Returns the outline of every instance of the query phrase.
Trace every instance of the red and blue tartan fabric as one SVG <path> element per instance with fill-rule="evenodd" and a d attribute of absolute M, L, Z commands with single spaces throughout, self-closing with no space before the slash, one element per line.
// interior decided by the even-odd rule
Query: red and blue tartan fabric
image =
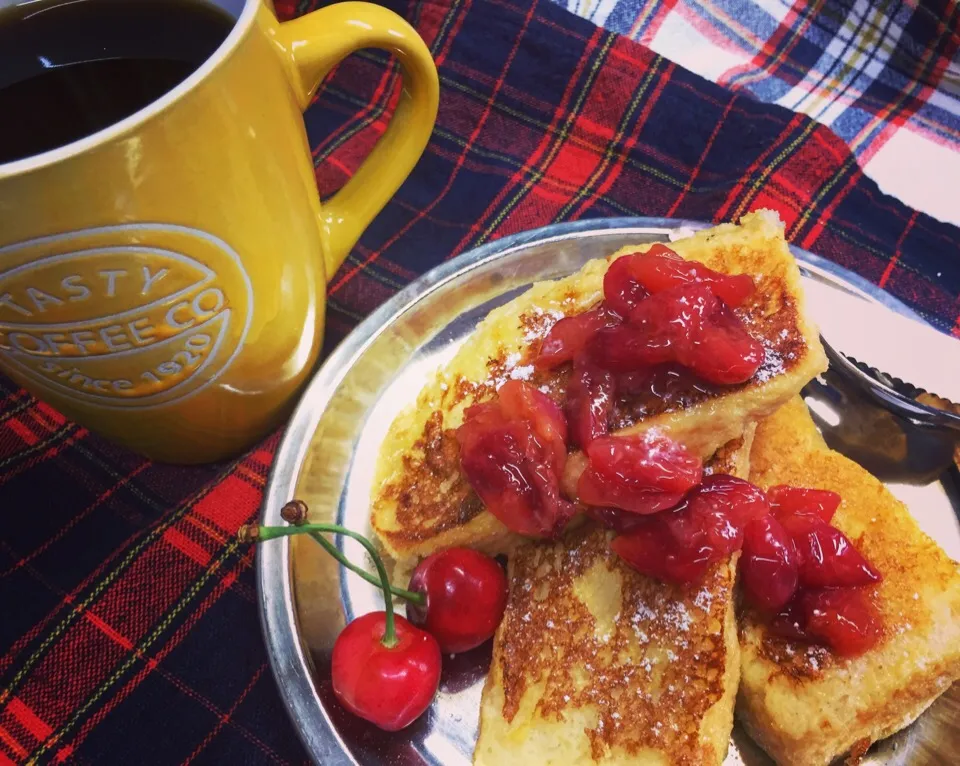
<path fill-rule="evenodd" d="M 808 115 L 830 128 L 850 146 L 867 175 L 902 201 L 949 223 L 960 224 L 960 209 L 953 181 L 960 173 L 960 3 L 956 0 L 877 0 L 813 0 L 553 0 L 606 29 L 629 36 L 676 63 L 723 86 Z"/>
<path fill-rule="evenodd" d="M 396 1 L 392 6 L 416 25 L 437 58 L 442 83 L 441 108 L 434 136 L 420 164 L 331 281 L 327 350 L 339 342 L 364 315 L 419 274 L 475 244 L 516 231 L 567 219 L 637 214 L 727 220 L 760 206 L 778 209 L 792 241 L 861 274 L 916 308 L 942 330 L 960 336 L 960 232 L 885 196 L 864 176 L 842 140 L 804 116 L 723 90 L 623 37 L 604 31 L 544 0 L 451 0 L 413 4 Z M 235 529 L 256 514 L 279 434 L 228 464 L 189 469 L 154 464 L 100 440 L 0 377 L 0 764 L 39 762 L 170 764 L 177 763 L 296 763 L 305 759 L 271 677 L 259 632 L 251 552 L 234 542 Z M 321 191 L 328 195 L 350 175 L 382 130 L 396 93 L 397 75 L 377 54 L 362 54 L 340 65 L 306 116 Z"/>

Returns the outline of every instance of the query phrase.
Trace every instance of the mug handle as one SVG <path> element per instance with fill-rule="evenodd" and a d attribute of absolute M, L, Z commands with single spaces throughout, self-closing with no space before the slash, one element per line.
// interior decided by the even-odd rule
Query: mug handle
<path fill-rule="evenodd" d="M 400 63 L 403 89 L 396 110 L 385 131 L 352 177 L 321 208 L 320 223 L 326 279 L 330 279 L 365 229 L 395 193 L 422 155 L 434 126 L 438 107 L 439 84 L 436 66 L 426 45 L 416 31 L 400 16 L 382 7 L 367 2 L 341 2 L 276 26 L 272 36 L 288 66 L 287 71 L 301 110 L 306 109 L 323 79 L 336 64 L 351 53 L 364 48 L 379 48 L 392 53 Z"/>

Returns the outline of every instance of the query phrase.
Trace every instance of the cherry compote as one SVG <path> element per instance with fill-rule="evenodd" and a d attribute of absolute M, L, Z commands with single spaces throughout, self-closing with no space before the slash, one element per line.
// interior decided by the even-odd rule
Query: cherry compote
<path fill-rule="evenodd" d="M 707 383 L 679 364 L 665 364 L 615 375 L 615 388 L 618 396 L 640 397 L 644 399 L 658 399 L 678 403 L 682 403 L 688 395 L 701 396 L 717 392 L 719 388 Z"/>
<path fill-rule="evenodd" d="M 799 584 L 807 588 L 838 587 L 853 587 L 873 584 L 880 581 L 881 576 L 841 531 L 813 515 L 793 514 L 780 517 L 780 522 L 792 540 L 797 552 Z"/>
<path fill-rule="evenodd" d="M 578 500 L 588 505 L 615 508 L 639 514 L 655 513 L 677 505 L 686 493 L 699 482 L 702 476 L 702 463 L 697 457 L 669 438 L 649 432 L 630 436 L 607 436 L 594 439 L 586 448 L 589 463 L 577 482 Z"/>
<path fill-rule="evenodd" d="M 683 365 L 704 381 L 724 385 L 742 383 L 754 375 L 764 359 L 763 347 L 746 330 L 730 308 L 741 305 L 754 291 L 754 283 L 748 275 L 728 275 L 717 272 L 696 261 L 686 261 L 664 245 L 655 245 L 646 253 L 635 253 L 620 257 L 611 264 L 603 278 L 604 301 L 596 309 L 559 320 L 543 340 L 536 361 L 538 368 L 550 369 L 588 352 L 601 368 L 616 374 L 632 373 L 656 365 L 671 363 Z"/>
<path fill-rule="evenodd" d="M 685 583 L 700 581 L 712 565 L 727 558 L 741 547 L 745 527 L 751 522 L 766 515 L 769 509 L 762 492 L 749 482 L 728 475 L 713 475 L 689 492 L 681 504 L 670 510 L 644 518 L 643 522 L 630 525 L 611 543 L 614 551 L 642 573 L 663 580 Z"/>
<path fill-rule="evenodd" d="M 699 582 L 713 565 L 741 549 L 740 579 L 745 601 L 768 616 L 770 630 L 789 639 L 824 644 L 841 656 L 859 654 L 874 645 L 883 633 L 880 619 L 870 602 L 867 587 L 882 580 L 879 573 L 842 532 L 828 522 L 841 502 L 839 496 L 829 491 L 785 486 L 774 487 L 768 495 L 747 481 L 724 475 L 712 475 L 690 490 L 676 507 L 648 515 L 627 512 L 605 497 L 603 506 L 587 509 L 591 518 L 618 533 L 610 545 L 617 554 L 639 572 L 661 580 L 686 584 Z"/>
<path fill-rule="evenodd" d="M 603 288 L 605 301 L 613 311 L 617 312 L 620 316 L 626 317 L 635 306 L 649 295 L 648 291 L 639 283 L 632 273 L 632 261 L 638 255 L 625 255 L 615 260 L 609 267 L 604 277 Z"/>
<path fill-rule="evenodd" d="M 798 567 L 796 550 L 790 536 L 773 515 L 766 515 L 752 521 L 745 527 L 741 563 L 741 583 L 746 599 L 755 606 L 763 610 L 774 612 L 784 607 L 794 595 L 798 586 Z"/>
<path fill-rule="evenodd" d="M 532 537 L 553 537 L 561 531 L 573 513 L 573 505 L 560 496 L 559 481 L 567 456 L 567 426 L 562 410 L 548 397 L 525 381 L 510 380 L 501 387 L 495 400 L 470 407 L 465 414 L 465 421 L 455 433 L 460 447 L 461 466 L 467 480 L 489 511 L 513 531 Z"/>
<path fill-rule="evenodd" d="M 647 253 L 628 256 L 620 260 L 629 260 L 626 269 L 627 273 L 652 295 L 679 285 L 700 284 L 708 286 L 712 292 L 729 306 L 734 307 L 740 306 L 756 289 L 751 277 L 745 274 L 729 275 L 715 271 L 696 261 L 683 259 L 671 249 L 661 244 L 654 244 Z"/>
<path fill-rule="evenodd" d="M 773 632 L 787 639 L 825 645 L 839 656 L 856 656 L 875 646 L 883 636 L 883 625 L 864 588 L 839 588 L 835 589 L 800 590 L 792 601 L 771 619 L 770 626 Z"/>
<path fill-rule="evenodd" d="M 571 441 L 576 446 L 584 450 L 594 439 L 606 435 L 609 430 L 609 422 L 613 409 L 616 390 L 614 376 L 608 371 L 600 367 L 585 353 L 581 353 L 574 362 L 573 373 L 569 381 L 566 393 L 565 410 L 567 416 Z"/>
<path fill-rule="evenodd" d="M 766 493 L 774 515 L 778 517 L 795 514 L 813 514 L 828 524 L 835 514 L 841 502 L 840 494 L 828 490 L 796 487 L 785 485 L 778 485 L 769 488 Z"/>
<path fill-rule="evenodd" d="M 588 344 L 600 330 L 618 326 L 623 320 L 619 314 L 613 312 L 602 303 L 598 308 L 576 315 L 560 319 L 548 332 L 541 344 L 535 363 L 540 369 L 550 369 L 572 360 L 587 348 Z"/>
<path fill-rule="evenodd" d="M 751 379 L 764 360 L 763 346 L 748 333 L 726 305 L 704 284 L 689 284 L 666 289 L 642 301 L 632 310 L 627 322 L 597 332 L 593 349 L 594 357 L 601 366 L 615 373 L 626 373 L 664 363 L 679 363 L 707 382 L 718 384 L 736 384 Z"/>

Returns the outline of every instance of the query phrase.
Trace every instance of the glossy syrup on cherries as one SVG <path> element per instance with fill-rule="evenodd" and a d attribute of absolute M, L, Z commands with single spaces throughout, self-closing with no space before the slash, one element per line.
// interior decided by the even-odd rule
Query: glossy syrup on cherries
<path fill-rule="evenodd" d="M 750 380 L 765 364 L 781 368 L 791 352 L 773 354 L 750 334 L 731 306 L 749 309 L 755 285 L 750 277 L 719 274 L 698 263 L 683 261 L 663 245 L 649 253 L 624 256 L 613 263 L 604 277 L 604 302 L 595 309 L 554 323 L 541 344 L 528 390 L 507 382 L 501 403 L 484 412 L 472 407 L 459 439 L 465 469 L 475 489 L 510 528 L 528 534 L 556 534 L 571 514 L 556 501 L 563 460 L 542 443 L 554 444 L 561 428 L 568 432 L 567 445 L 584 450 L 570 484 L 563 475 L 565 491 L 574 492 L 592 519 L 618 532 L 611 546 L 631 566 L 652 577 L 674 582 L 695 583 L 715 564 L 741 549 L 746 600 L 770 615 L 773 630 L 791 631 L 795 638 L 826 643 L 838 652 L 862 651 L 874 634 L 875 616 L 861 603 L 858 589 L 879 581 L 879 575 L 846 537 L 829 522 L 840 500 L 831 492 L 787 487 L 773 488 L 770 499 L 753 484 L 727 475 L 702 478 L 701 462 L 664 436 L 609 436 L 611 431 L 674 405 L 686 397 L 708 397 Z M 477 448 L 486 439 L 502 444 L 510 440 L 504 432 L 494 435 L 497 417 L 513 424 L 506 428 L 516 445 L 508 459 L 491 447 Z M 564 405 L 559 416 L 533 399 L 539 388 Z M 509 401 L 522 399 L 528 408 L 518 415 Z M 534 445 L 517 435 L 526 428 Z M 547 435 L 537 429 L 536 423 L 547 424 Z M 844 594 L 824 596 L 824 588 Z"/>

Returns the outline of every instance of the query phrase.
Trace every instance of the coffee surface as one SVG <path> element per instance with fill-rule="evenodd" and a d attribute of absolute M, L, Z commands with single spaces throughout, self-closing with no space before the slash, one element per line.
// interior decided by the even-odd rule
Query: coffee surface
<path fill-rule="evenodd" d="M 29 157 L 64 145 L 101 130 L 129 116 L 163 96 L 194 72 L 226 38 L 235 20 L 226 12 L 201 0 L 75 0 L 71 2 L 48 1 L 0 9 L 0 163 Z"/>

